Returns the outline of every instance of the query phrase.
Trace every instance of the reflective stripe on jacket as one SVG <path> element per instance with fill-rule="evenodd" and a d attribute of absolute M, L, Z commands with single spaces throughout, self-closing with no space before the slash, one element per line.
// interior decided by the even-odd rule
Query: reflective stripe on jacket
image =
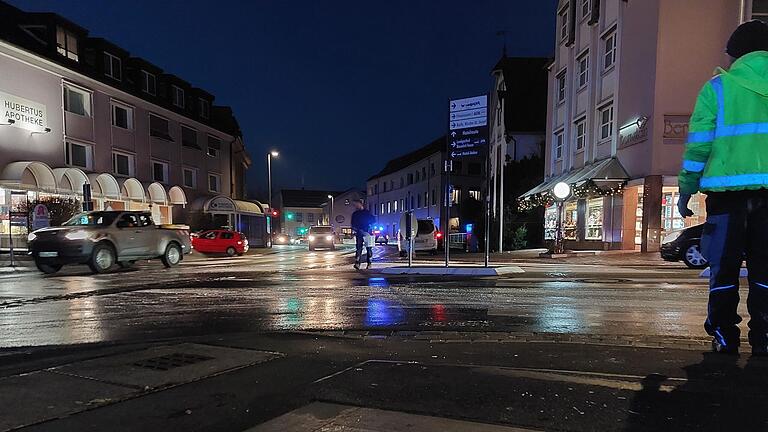
<path fill-rule="evenodd" d="M 735 62 L 728 71 L 723 71 L 706 83 L 699 94 L 689 127 L 689 133 L 681 171 L 679 175 L 680 193 L 693 194 L 697 192 L 749 190 L 768 188 L 768 51 L 757 51 L 744 56 Z"/>

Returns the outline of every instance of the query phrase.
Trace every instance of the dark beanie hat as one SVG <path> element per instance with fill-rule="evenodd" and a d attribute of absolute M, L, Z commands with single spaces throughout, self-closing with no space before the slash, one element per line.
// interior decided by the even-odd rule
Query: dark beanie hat
<path fill-rule="evenodd" d="M 755 51 L 768 51 L 768 24 L 758 20 L 754 20 L 741 24 L 733 33 L 728 41 L 726 51 L 731 57 L 738 58 Z"/>

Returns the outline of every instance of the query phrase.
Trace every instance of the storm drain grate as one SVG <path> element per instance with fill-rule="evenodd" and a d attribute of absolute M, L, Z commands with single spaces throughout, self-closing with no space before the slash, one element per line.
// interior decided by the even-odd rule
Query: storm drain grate
<path fill-rule="evenodd" d="M 176 368 L 215 359 L 212 357 L 202 355 L 185 353 L 173 353 L 167 355 L 143 360 L 133 363 L 134 366 L 155 370 L 165 371 Z"/>

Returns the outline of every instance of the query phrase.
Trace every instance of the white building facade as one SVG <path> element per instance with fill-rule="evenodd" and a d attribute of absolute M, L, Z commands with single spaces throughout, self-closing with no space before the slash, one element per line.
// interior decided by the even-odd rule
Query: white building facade
<path fill-rule="evenodd" d="M 520 198 L 523 205 L 548 205 L 544 222 L 548 240 L 554 238 L 557 213 L 550 197 L 551 187 L 559 181 L 570 182 L 576 194 L 565 203 L 563 227 L 568 246 L 579 249 L 639 249 L 656 252 L 665 233 L 704 220 L 703 196 L 699 195 L 692 201 L 697 217 L 684 221 L 675 208 L 678 196 L 677 179 L 687 134 L 687 125 L 699 90 L 718 66 L 727 66 L 729 57 L 723 52 L 730 33 L 743 21 L 768 7 L 762 0 L 706 0 L 561 0 L 557 10 L 557 44 L 555 58 L 550 67 L 545 176 L 545 182 Z"/>

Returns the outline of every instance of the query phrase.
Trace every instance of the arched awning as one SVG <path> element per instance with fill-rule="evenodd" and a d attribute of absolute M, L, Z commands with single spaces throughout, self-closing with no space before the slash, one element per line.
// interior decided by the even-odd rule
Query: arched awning
<path fill-rule="evenodd" d="M 238 200 L 234 200 L 236 208 L 239 213 L 254 215 L 263 216 L 264 214 L 262 207 L 258 202 L 253 202 Z"/>
<path fill-rule="evenodd" d="M 57 188 L 56 178 L 51 168 L 44 163 L 36 161 L 20 161 L 7 164 L 0 175 L 0 183 L 10 185 L 19 186 L 31 189 L 56 192 Z"/>
<path fill-rule="evenodd" d="M 159 182 L 155 182 L 150 184 L 147 188 L 148 195 L 151 202 L 153 203 L 165 205 L 168 204 L 168 197 L 165 188 Z"/>
<path fill-rule="evenodd" d="M 188 202 L 187 201 L 186 195 L 184 191 L 180 186 L 174 186 L 169 189 L 168 194 L 170 204 L 181 205 L 185 206 Z"/>
<path fill-rule="evenodd" d="M 144 188 L 140 181 L 134 178 L 127 178 L 122 180 L 120 189 L 122 198 L 129 200 L 141 202 L 146 202 L 146 197 Z"/>
<path fill-rule="evenodd" d="M 228 197 L 221 195 L 208 199 L 203 206 L 203 211 L 209 213 L 231 213 L 235 212 L 236 208 L 235 202 Z"/>
<path fill-rule="evenodd" d="M 116 179 L 112 175 L 105 173 L 93 173 L 87 175 L 92 188 L 92 196 L 115 199 L 120 199 L 120 187 Z"/>
<path fill-rule="evenodd" d="M 59 191 L 72 192 L 78 194 L 82 194 L 84 184 L 89 184 L 90 181 L 87 175 L 80 169 L 71 167 L 65 168 L 56 168 L 52 170 L 56 179 Z"/>

